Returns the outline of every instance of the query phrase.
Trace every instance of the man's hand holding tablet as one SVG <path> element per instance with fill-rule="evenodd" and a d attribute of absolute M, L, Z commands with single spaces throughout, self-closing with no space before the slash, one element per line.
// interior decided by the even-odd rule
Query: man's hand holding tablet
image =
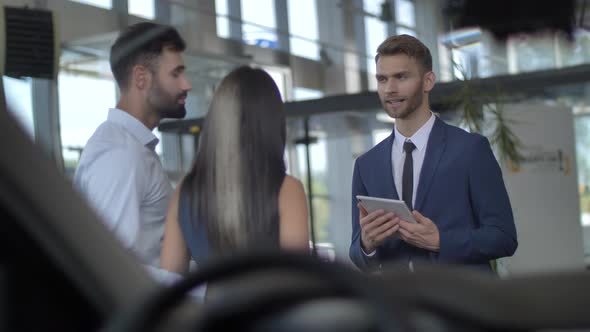
<path fill-rule="evenodd" d="M 376 202 L 373 197 L 357 196 L 359 212 L 359 219 L 361 230 L 361 242 L 364 253 L 371 256 L 374 254 L 376 248 L 382 244 L 388 237 L 397 233 L 399 229 L 400 218 L 388 205 L 385 209 L 380 207 L 383 202 Z"/>
<path fill-rule="evenodd" d="M 357 195 L 358 204 L 360 216 L 359 217 L 361 229 L 361 237 L 363 249 L 367 255 L 372 255 L 376 248 L 382 244 L 387 237 L 398 234 L 403 241 L 418 247 L 434 251 L 440 251 L 440 240 L 438 230 L 435 224 L 429 219 L 417 212 L 411 213 L 404 201 Z M 416 221 L 416 216 L 421 219 Z"/>

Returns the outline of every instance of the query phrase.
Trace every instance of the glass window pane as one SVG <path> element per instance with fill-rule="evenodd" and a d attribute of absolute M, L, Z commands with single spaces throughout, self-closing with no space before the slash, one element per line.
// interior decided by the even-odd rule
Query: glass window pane
<path fill-rule="evenodd" d="M 310 131 L 310 136 L 318 138 L 317 142 L 310 145 L 310 156 L 311 162 L 310 164 L 312 175 L 326 171 L 327 162 L 326 157 L 326 145 L 325 138 L 322 139 L 320 136 L 326 136 L 322 133 L 315 133 Z M 305 145 L 302 144 L 297 146 L 298 159 L 299 163 L 300 174 L 306 174 L 307 167 L 306 160 L 306 156 Z M 326 193 L 326 192 L 314 186 L 314 194 Z"/>
<path fill-rule="evenodd" d="M 509 42 L 513 43 L 516 56 L 517 67 L 519 72 L 525 72 L 555 68 L 555 53 L 553 35 L 540 36 L 540 37 L 522 35 L 509 40 Z"/>
<path fill-rule="evenodd" d="M 217 14 L 216 22 L 217 36 L 224 38 L 230 38 L 230 21 L 227 17 L 229 14 L 227 3 L 228 0 L 215 0 L 216 16 Z"/>
<path fill-rule="evenodd" d="M 351 182 L 355 158 L 368 150 L 373 144 L 372 130 L 384 129 L 391 134 L 392 127 L 390 123 L 385 124 L 381 122 L 375 121 L 376 114 L 371 112 L 355 115 L 352 122 L 350 114 L 347 112 L 322 115 L 315 115 L 309 118 L 310 135 L 317 138 L 317 142 L 310 145 L 312 183 L 313 193 L 313 212 L 316 236 L 319 242 L 330 242 L 339 260 L 349 261 L 348 254 L 350 243 Z M 307 170 L 304 140 L 304 123 L 302 119 L 291 118 L 287 122 L 287 132 L 288 152 L 292 174 L 301 179 L 307 191 Z"/>
<path fill-rule="evenodd" d="M 441 34 L 439 52 L 440 57 L 439 62 L 443 79 L 451 72 L 450 65 L 445 63 L 450 57 L 445 53 L 452 49 L 466 54 L 471 58 L 463 56 L 463 60 L 468 60 L 462 66 L 471 66 L 472 72 L 481 78 L 501 75 L 552 69 L 579 65 L 590 63 L 590 32 L 579 29 L 575 31 L 572 42 L 562 33 L 515 34 L 506 41 L 496 40 L 491 33 L 476 27 L 456 30 L 450 33 Z M 454 53 L 453 58 L 459 58 Z M 398 33 L 403 31 L 399 28 Z"/>
<path fill-rule="evenodd" d="M 320 60 L 320 47 L 317 42 L 295 37 L 291 37 L 290 42 L 290 53 L 299 56 L 315 60 Z"/>
<path fill-rule="evenodd" d="M 291 91 L 287 91 L 286 76 L 284 72 L 280 70 L 275 69 L 275 68 L 266 67 L 264 68 L 263 68 L 273 79 L 278 88 L 280 93 L 283 100 L 283 101 L 287 99 L 287 94 Z"/>
<path fill-rule="evenodd" d="M 107 9 L 111 9 L 112 7 L 112 1 L 110 0 L 72 0 L 70 1 L 81 3 L 90 5 L 98 7 Z"/>
<path fill-rule="evenodd" d="M 330 203 L 327 183 L 326 182 L 327 161 L 326 140 L 325 133 L 317 131 L 311 131 L 310 136 L 317 138 L 317 143 L 312 143 L 309 147 L 310 152 L 311 183 L 313 190 L 312 197 L 315 238 L 316 242 L 324 242 L 328 240 L 329 231 Z M 310 194 L 308 186 L 306 148 L 304 144 L 296 145 L 298 165 L 298 172 L 299 178 L 302 182 L 307 195 Z"/>
<path fill-rule="evenodd" d="M 389 129 L 375 129 L 377 130 L 373 130 L 372 133 L 373 145 L 376 145 L 391 135 L 392 131 Z"/>
<path fill-rule="evenodd" d="M 581 221 L 583 229 L 585 255 L 590 255 L 590 114 L 587 113 L 576 116 L 574 123 L 575 127 L 576 149 L 576 156 L 578 175 Z"/>
<path fill-rule="evenodd" d="M 562 56 L 562 64 L 565 66 L 572 66 L 581 64 L 590 63 L 590 31 L 579 29 L 574 33 L 574 42 L 572 43 L 567 40 L 564 36 L 560 36 L 559 43 Z"/>
<path fill-rule="evenodd" d="M 365 27 L 366 53 L 367 54 L 366 63 L 366 71 L 368 75 L 368 88 L 375 90 L 377 87 L 375 76 L 376 71 L 375 66 L 374 56 L 379 45 L 388 37 L 387 32 L 387 25 L 378 19 L 371 17 L 364 17 Z"/>
<path fill-rule="evenodd" d="M 396 28 L 397 34 L 402 35 L 400 34 L 405 34 L 416 37 L 416 32 L 413 30 L 408 28 L 402 27 L 398 27 Z"/>
<path fill-rule="evenodd" d="M 415 27 L 415 13 L 414 4 L 412 0 L 395 0 L 395 9 L 396 23 L 404 25 L 410 27 Z"/>
<path fill-rule="evenodd" d="M 460 49 L 452 49 L 453 63 L 454 61 L 453 68 L 455 78 L 462 80 L 470 79 L 474 78 L 479 77 L 480 67 L 480 61 L 482 58 L 481 45 L 480 44 L 474 45 L 468 47 L 464 47 Z"/>
<path fill-rule="evenodd" d="M 315 60 L 319 59 L 319 46 L 316 41 L 317 41 L 319 36 L 318 29 L 316 4 L 316 0 L 288 0 L 288 5 L 289 27 L 291 36 L 290 41 L 290 50 L 292 54 L 313 59 Z"/>
<path fill-rule="evenodd" d="M 293 96 L 295 101 L 320 98 L 323 96 L 323 92 L 319 90 L 305 88 L 299 87 L 295 87 L 293 91 Z"/>
<path fill-rule="evenodd" d="M 243 41 L 249 44 L 256 45 L 260 47 L 273 48 L 277 48 L 276 21 L 274 6 L 274 0 L 241 0 L 242 19 L 244 22 L 242 27 Z"/>
<path fill-rule="evenodd" d="M 374 15 L 379 16 L 381 15 L 381 5 L 383 1 L 384 0 L 363 0 L 363 9 L 364 11 Z"/>
<path fill-rule="evenodd" d="M 330 211 L 330 200 L 324 197 L 314 197 L 312 201 L 313 203 L 314 223 L 314 227 L 316 244 L 324 242 L 329 241 L 329 233 Z M 319 182 L 313 186 L 315 186 L 322 182 Z"/>
<path fill-rule="evenodd" d="M 109 108 L 115 107 L 116 103 L 116 89 L 114 81 L 106 79 L 101 79 L 85 76 L 80 76 L 64 73 L 60 73 L 58 82 L 60 111 L 60 121 L 64 163 L 68 170 L 74 169 L 77 165 L 81 150 L 99 125 L 106 120 Z"/>
<path fill-rule="evenodd" d="M 138 16 L 143 17 L 149 19 L 155 19 L 155 5 L 154 0 L 128 0 L 128 10 L 129 14 Z"/>
<path fill-rule="evenodd" d="M 387 25 L 379 20 L 368 16 L 365 20 L 365 34 L 366 42 L 367 46 L 366 51 L 370 58 L 374 61 L 374 56 L 376 53 L 378 46 L 388 37 L 387 30 Z"/>
<path fill-rule="evenodd" d="M 31 137 L 34 138 L 34 117 L 32 107 L 32 96 L 30 79 L 19 79 L 3 76 L 3 82 L 7 104 L 10 110 L 20 124 Z"/>

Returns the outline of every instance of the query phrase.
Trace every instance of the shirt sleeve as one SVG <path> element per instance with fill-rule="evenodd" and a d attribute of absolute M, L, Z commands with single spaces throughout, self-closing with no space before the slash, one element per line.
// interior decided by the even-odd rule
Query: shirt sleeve
<path fill-rule="evenodd" d="M 91 204 L 107 225 L 126 246 L 130 247 L 136 242 L 140 225 L 140 208 L 147 181 L 147 171 L 139 152 L 121 148 L 107 151 L 98 156 L 92 163 L 88 165 L 79 178 L 83 185 L 83 191 Z"/>

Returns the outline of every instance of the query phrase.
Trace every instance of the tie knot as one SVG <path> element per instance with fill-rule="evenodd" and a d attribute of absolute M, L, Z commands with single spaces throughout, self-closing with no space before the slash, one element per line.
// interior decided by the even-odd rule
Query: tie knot
<path fill-rule="evenodd" d="M 406 153 L 410 153 L 417 147 L 411 141 L 407 141 L 405 142 L 404 143 L 403 148 Z"/>

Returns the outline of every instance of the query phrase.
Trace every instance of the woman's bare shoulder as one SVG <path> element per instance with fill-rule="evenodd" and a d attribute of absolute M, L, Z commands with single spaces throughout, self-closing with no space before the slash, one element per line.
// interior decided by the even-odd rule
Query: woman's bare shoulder
<path fill-rule="evenodd" d="M 280 193 L 281 196 L 286 195 L 288 196 L 293 195 L 298 195 L 305 192 L 304 191 L 304 190 L 302 182 L 298 179 L 297 178 L 290 175 L 286 175 L 281 186 Z"/>

